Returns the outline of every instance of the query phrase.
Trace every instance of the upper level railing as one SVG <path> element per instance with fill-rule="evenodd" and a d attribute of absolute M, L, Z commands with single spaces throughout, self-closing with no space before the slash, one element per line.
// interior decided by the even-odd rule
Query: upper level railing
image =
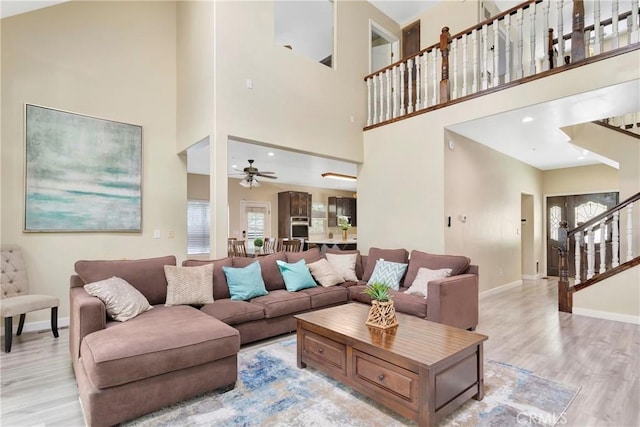
<path fill-rule="evenodd" d="M 576 63 L 605 53 L 640 44 L 639 18 L 640 0 L 589 0 L 587 13 L 583 0 L 529 0 L 462 32 L 451 35 L 448 27 L 443 28 L 439 42 L 426 48 L 415 54 L 365 77 L 368 96 L 367 128 L 402 119 L 445 104 L 454 100 L 506 85 L 552 69 Z"/>
<path fill-rule="evenodd" d="M 567 312 L 572 312 L 572 293 L 609 276 L 614 272 L 629 268 L 640 263 L 640 251 L 637 240 L 634 243 L 634 226 L 633 221 L 634 213 L 634 207 L 640 199 L 640 193 L 637 193 L 609 210 L 598 215 L 570 231 L 566 232 L 566 244 L 560 247 L 560 274 L 558 286 L 559 310 Z M 572 285 L 568 274 L 570 261 L 575 263 L 575 277 Z M 573 255 L 571 260 L 569 254 Z"/>

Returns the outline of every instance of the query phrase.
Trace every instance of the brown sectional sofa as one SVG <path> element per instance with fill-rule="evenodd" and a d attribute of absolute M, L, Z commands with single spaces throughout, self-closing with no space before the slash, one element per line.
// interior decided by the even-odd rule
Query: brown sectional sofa
<path fill-rule="evenodd" d="M 363 291 L 366 281 L 346 282 L 336 286 L 310 288 L 295 292 L 287 291 L 276 261 L 295 262 L 303 258 L 309 264 L 323 256 L 318 249 L 298 253 L 278 253 L 258 258 L 268 294 L 246 301 L 232 300 L 222 266 L 243 267 L 257 260 L 248 258 L 227 258 L 211 261 L 187 260 L 181 264 L 186 267 L 213 263 L 213 303 L 197 306 L 165 306 L 167 284 L 163 265 L 176 265 L 176 259 L 172 256 L 142 260 L 114 261 L 78 261 L 75 266 L 76 274 L 71 277 L 70 302 L 70 349 L 87 425 L 95 426 L 113 425 L 208 391 L 234 386 L 237 376 L 237 355 L 240 345 L 294 331 L 296 326 L 294 315 L 307 311 L 343 304 L 349 301 L 369 302 Z M 475 328 L 478 317 L 478 284 L 477 267 L 470 265 L 468 258 L 431 255 L 413 250 L 401 291 L 392 291 L 396 310 L 465 329 Z M 107 317 L 104 304 L 84 290 L 84 284 L 107 279 L 113 276 L 121 277 L 143 294 L 155 308 L 125 322 L 116 322 Z M 432 269 L 455 265 L 457 275 L 429 282 L 429 298 L 402 293 L 417 272 L 418 263 Z M 382 258 L 389 261 L 406 262 L 409 254 L 404 250 L 385 250 L 372 248 L 367 256 L 358 256 L 355 269 L 358 279 L 369 279 L 373 268 L 368 260 Z"/>

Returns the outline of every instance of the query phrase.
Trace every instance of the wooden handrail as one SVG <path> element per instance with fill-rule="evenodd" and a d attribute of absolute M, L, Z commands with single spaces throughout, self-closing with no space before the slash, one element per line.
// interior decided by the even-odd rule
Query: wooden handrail
<path fill-rule="evenodd" d="M 613 212 L 618 211 L 640 199 L 640 192 L 639 192 L 620 203 L 612 208 L 601 214 L 596 216 L 585 223 L 567 232 L 567 238 L 573 237 L 576 233 L 585 229 L 600 222 L 605 218 L 609 216 Z"/>

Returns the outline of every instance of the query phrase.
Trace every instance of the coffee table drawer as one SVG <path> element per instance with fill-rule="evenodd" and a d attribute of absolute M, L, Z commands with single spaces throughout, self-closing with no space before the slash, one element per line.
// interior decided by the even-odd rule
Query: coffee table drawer
<path fill-rule="evenodd" d="M 328 363 L 343 372 L 346 372 L 346 346 L 343 344 L 310 332 L 305 330 L 303 344 L 304 342 L 303 351 L 306 356 Z"/>
<path fill-rule="evenodd" d="M 394 400 L 400 400 L 417 409 L 417 397 L 418 375 L 415 373 L 395 365 L 354 349 L 353 353 L 354 367 L 353 377 L 356 382 L 362 385 L 375 390 L 379 393 L 386 395 Z"/>

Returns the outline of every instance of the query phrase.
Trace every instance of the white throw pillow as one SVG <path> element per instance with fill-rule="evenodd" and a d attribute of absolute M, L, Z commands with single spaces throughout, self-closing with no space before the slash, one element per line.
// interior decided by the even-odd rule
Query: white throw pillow
<path fill-rule="evenodd" d="M 114 277 L 85 285 L 84 288 L 89 294 L 98 298 L 104 303 L 108 314 L 115 320 L 123 322 L 133 318 L 142 313 L 152 309 L 152 307 L 142 293 L 135 288 L 123 279 L 115 276 Z"/>
<path fill-rule="evenodd" d="M 447 268 L 445 269 L 433 270 L 423 267 L 419 269 L 415 279 L 409 289 L 404 292 L 410 294 L 417 294 L 422 295 L 426 299 L 428 295 L 428 282 L 434 280 L 441 279 L 451 276 L 452 269 Z"/>
<path fill-rule="evenodd" d="M 382 259 L 378 259 L 376 263 L 370 279 L 369 278 L 368 284 L 378 283 L 382 283 L 392 290 L 399 290 L 399 284 L 407 269 L 408 264 L 386 261 Z"/>
<path fill-rule="evenodd" d="M 358 255 L 357 253 L 351 254 L 337 254 L 325 253 L 326 258 L 333 268 L 338 275 L 342 277 L 344 281 L 358 281 L 358 279 L 355 270 L 355 266 L 357 259 Z"/>
<path fill-rule="evenodd" d="M 214 302 L 213 295 L 213 263 L 209 263 L 201 266 L 193 267 L 183 267 L 167 265 L 164 266 L 165 274 L 168 284 L 167 291 L 166 306 L 197 304 L 208 304 Z"/>
<path fill-rule="evenodd" d="M 307 265 L 310 271 L 314 278 L 320 285 L 324 287 L 328 287 L 336 285 L 342 283 L 344 280 L 335 270 L 327 259 L 323 258 Z"/>

